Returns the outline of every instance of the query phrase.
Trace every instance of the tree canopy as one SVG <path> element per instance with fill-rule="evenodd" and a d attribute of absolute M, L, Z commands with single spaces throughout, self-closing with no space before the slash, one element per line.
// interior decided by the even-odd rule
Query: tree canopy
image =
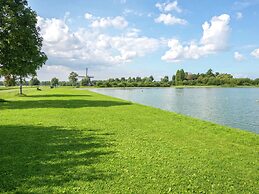
<path fill-rule="evenodd" d="M 44 52 L 41 51 L 42 45 L 42 38 L 39 32 L 40 30 L 37 26 L 37 15 L 28 5 L 27 0 L 2 0 L 0 3 L 0 66 L 2 75 L 10 75 L 19 77 L 21 87 L 22 85 L 23 78 L 30 76 L 35 76 L 38 69 L 46 62 L 47 58 Z M 22 88 L 20 88 L 20 93 L 22 93 Z"/>
<path fill-rule="evenodd" d="M 56 87 L 59 85 L 59 79 L 55 77 L 53 78 L 52 78 L 50 82 L 51 84 L 51 86 Z"/>
<path fill-rule="evenodd" d="M 78 79 L 78 74 L 74 72 L 72 72 L 69 74 L 69 78 L 68 76 L 70 83 L 71 81 L 72 86 L 76 86 Z"/>

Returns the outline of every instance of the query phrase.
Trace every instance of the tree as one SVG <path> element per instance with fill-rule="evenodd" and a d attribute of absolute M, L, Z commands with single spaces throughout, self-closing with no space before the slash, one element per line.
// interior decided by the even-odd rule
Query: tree
<path fill-rule="evenodd" d="M 13 86 L 17 85 L 16 84 L 16 78 L 17 80 L 16 76 L 10 75 L 6 75 L 5 77 L 4 84 L 6 87 Z"/>
<path fill-rule="evenodd" d="M 86 86 L 90 85 L 90 80 L 88 76 L 86 77 L 81 80 L 81 86 Z M 109 82 L 109 81 L 108 80 L 108 82 Z"/>
<path fill-rule="evenodd" d="M 55 77 L 51 79 L 51 86 L 57 87 L 59 83 L 59 79 Z"/>
<path fill-rule="evenodd" d="M 71 82 L 72 86 L 76 86 L 78 79 L 78 74 L 74 72 L 71 72 L 69 75 L 69 81 Z"/>
<path fill-rule="evenodd" d="M 31 86 L 39 86 L 40 85 L 40 81 L 35 77 L 32 77 L 32 78 L 29 83 Z"/>
<path fill-rule="evenodd" d="M 179 70 L 177 70 L 175 78 L 175 84 L 177 85 L 181 85 L 183 82 L 185 78 L 185 73 L 183 69 Z"/>
<path fill-rule="evenodd" d="M 213 71 L 214 70 L 210 69 L 206 72 L 206 76 L 210 77 L 214 77 L 215 75 L 214 76 Z"/>
<path fill-rule="evenodd" d="M 254 81 L 254 85 L 259 85 L 259 78 L 256 78 Z"/>
<path fill-rule="evenodd" d="M 0 3 L 0 67 L 2 75 L 10 75 L 19 77 L 20 87 L 20 94 L 22 94 L 22 86 L 24 78 L 25 78 L 31 75 L 34 76 L 36 75 L 36 70 L 40 68 L 46 62 L 47 58 L 44 52 L 41 51 L 42 45 L 42 39 L 39 33 L 40 29 L 36 27 L 37 21 L 37 15 L 28 5 L 27 0 L 2 0 Z"/>
<path fill-rule="evenodd" d="M 150 76 L 149 77 L 150 82 L 153 82 L 154 81 L 154 77 L 152 75 Z"/>
<path fill-rule="evenodd" d="M 165 77 L 161 78 L 161 82 L 168 83 L 169 81 L 169 77 L 167 76 L 163 76 Z"/>
<path fill-rule="evenodd" d="M 172 85 L 175 85 L 176 75 L 173 75 L 172 78 Z"/>

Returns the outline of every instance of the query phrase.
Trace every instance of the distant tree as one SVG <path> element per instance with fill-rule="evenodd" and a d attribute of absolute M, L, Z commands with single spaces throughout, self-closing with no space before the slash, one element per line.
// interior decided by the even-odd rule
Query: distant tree
<path fill-rule="evenodd" d="M 28 5 L 27 0 L 1 0 L 0 3 L 0 64 L 1 74 L 6 75 L 10 75 L 19 77 L 20 89 L 20 94 L 22 94 L 22 87 L 25 77 L 32 75 L 36 75 L 36 70 L 40 68 L 46 62 L 47 58 L 46 54 L 41 51 L 42 43 L 42 39 L 39 32 L 40 29 L 36 27 L 37 21 L 37 15 Z"/>
<path fill-rule="evenodd" d="M 16 78 L 17 80 L 16 76 L 11 75 L 7 75 L 3 78 L 6 78 L 4 80 L 4 84 L 6 87 L 15 86 L 16 84 Z"/>
<path fill-rule="evenodd" d="M 129 83 L 133 82 L 132 78 L 130 76 L 127 80 L 128 84 Z"/>
<path fill-rule="evenodd" d="M 176 75 L 173 75 L 172 78 L 172 85 L 175 85 Z"/>
<path fill-rule="evenodd" d="M 210 77 L 214 77 L 215 75 L 214 76 L 213 71 L 214 70 L 210 69 L 206 72 L 206 76 Z"/>
<path fill-rule="evenodd" d="M 59 85 L 62 86 L 67 86 L 67 82 L 65 81 L 59 81 Z"/>
<path fill-rule="evenodd" d="M 86 77 L 82 79 L 80 83 L 82 87 L 83 86 L 89 86 L 90 84 L 90 78 L 88 77 Z M 108 82 L 109 82 L 109 81 L 108 80 Z"/>
<path fill-rule="evenodd" d="M 193 79 L 193 74 L 191 73 L 187 73 L 186 80 L 193 80 L 194 78 Z"/>
<path fill-rule="evenodd" d="M 136 77 L 136 82 L 141 82 L 142 81 L 141 77 Z"/>
<path fill-rule="evenodd" d="M 44 86 L 50 86 L 51 85 L 50 81 L 41 81 L 41 85 Z"/>
<path fill-rule="evenodd" d="M 259 85 L 259 78 L 256 78 L 254 81 L 254 85 Z"/>
<path fill-rule="evenodd" d="M 69 75 L 69 81 L 71 82 L 72 86 L 76 86 L 77 84 L 78 78 L 78 74 L 74 72 L 71 72 Z"/>
<path fill-rule="evenodd" d="M 150 82 L 153 82 L 154 81 L 154 77 L 151 75 L 149 78 Z"/>
<path fill-rule="evenodd" d="M 52 78 L 50 82 L 51 84 L 51 86 L 56 87 L 59 85 L 59 79 L 55 77 L 53 78 Z"/>
<path fill-rule="evenodd" d="M 185 78 L 185 73 L 183 69 L 179 70 L 177 70 L 175 78 L 175 83 L 176 85 L 180 85 L 184 83 L 183 82 Z"/>
<path fill-rule="evenodd" d="M 35 77 L 32 77 L 32 78 L 29 83 L 31 86 L 36 86 L 40 85 L 40 81 Z"/>
<path fill-rule="evenodd" d="M 169 77 L 167 76 L 163 76 L 165 77 L 161 78 L 161 82 L 168 83 L 169 81 Z"/>

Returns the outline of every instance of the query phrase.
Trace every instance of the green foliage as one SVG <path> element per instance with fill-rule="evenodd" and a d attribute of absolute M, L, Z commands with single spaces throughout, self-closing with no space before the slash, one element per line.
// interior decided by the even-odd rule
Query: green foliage
<path fill-rule="evenodd" d="M 161 78 L 161 82 L 164 83 L 168 83 L 169 81 L 169 77 L 167 76 L 163 76 L 165 77 Z"/>
<path fill-rule="evenodd" d="M 258 193 L 258 150 L 259 140 L 257 134 L 221 126 L 174 113 L 136 104 L 87 91 L 77 90 L 69 88 L 59 88 L 52 90 L 42 86 L 42 92 L 38 92 L 33 89 L 26 89 L 27 97 L 16 97 L 12 91 L 2 92 L 1 96 L 8 101 L 0 103 L 0 116 L 1 120 L 0 131 L 0 193 L 169 193 Z"/>
<path fill-rule="evenodd" d="M 143 77 L 145 78 L 137 77 L 129 77 L 128 79 L 124 78 L 124 77 L 120 79 L 118 78 L 105 80 L 93 81 L 92 84 L 98 87 L 170 87 L 171 83 L 170 84 L 168 76 L 165 76 L 160 82 L 156 81 L 154 81 L 154 77 L 152 76 L 148 76 L 150 77 Z"/>
<path fill-rule="evenodd" d="M 4 84 L 6 87 L 15 86 L 16 84 L 16 80 L 17 80 L 16 76 L 10 75 L 6 75 L 5 77 Z"/>
<path fill-rule="evenodd" d="M 176 75 L 172 77 L 175 78 L 175 86 L 184 85 L 196 86 L 194 85 L 203 86 L 229 86 L 233 87 L 238 86 L 246 86 L 259 85 L 257 79 L 253 80 L 248 78 L 234 78 L 231 74 L 223 73 L 218 73 L 220 72 L 213 73 L 213 69 L 209 69 L 206 73 L 205 75 L 204 73 L 198 74 L 188 73 L 181 69 L 182 70 L 177 70 Z"/>
<path fill-rule="evenodd" d="M 184 80 L 185 80 L 185 73 L 183 69 L 179 70 L 177 70 L 175 78 L 175 84 L 178 85 L 182 85 Z"/>
<path fill-rule="evenodd" d="M 82 79 L 80 83 L 82 87 L 83 86 L 89 86 L 90 84 L 90 78 L 88 77 L 86 77 Z"/>
<path fill-rule="evenodd" d="M 31 86 L 39 86 L 40 85 L 40 81 L 36 78 L 38 77 L 32 77 L 32 78 L 29 83 Z"/>
<path fill-rule="evenodd" d="M 55 77 L 53 78 L 52 78 L 50 82 L 51 84 L 51 86 L 57 87 L 59 84 L 59 79 Z"/>
<path fill-rule="evenodd" d="M 70 73 L 68 78 L 70 82 L 72 85 L 72 86 L 76 86 L 77 84 L 78 78 L 78 74 L 74 72 L 72 72 Z"/>
<path fill-rule="evenodd" d="M 30 75 L 36 75 L 36 70 L 40 68 L 46 61 L 47 57 L 45 53 L 41 52 L 42 43 L 42 39 L 39 33 L 39 28 L 36 27 L 37 21 L 37 16 L 35 12 L 29 7 L 26 0 L 2 0 L 0 3 L 0 65 L 2 75 L 9 75 L 18 76 L 21 86 L 24 78 Z M 22 88 L 20 88 L 20 93 L 22 93 Z"/>

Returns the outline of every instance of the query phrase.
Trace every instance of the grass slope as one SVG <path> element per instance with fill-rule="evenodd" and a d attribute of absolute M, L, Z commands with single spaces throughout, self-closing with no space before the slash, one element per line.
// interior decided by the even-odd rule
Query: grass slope
<path fill-rule="evenodd" d="M 27 90 L 27 97 L 17 97 L 14 92 L 0 93 L 0 98 L 4 98 L 8 102 L 0 102 L 0 193 L 168 193 L 189 193 L 256 193 L 258 188 L 258 150 L 259 140 L 257 134 L 229 128 L 149 107 L 136 104 L 86 91 L 82 91 L 69 88 L 58 88 L 60 89 Z"/>

